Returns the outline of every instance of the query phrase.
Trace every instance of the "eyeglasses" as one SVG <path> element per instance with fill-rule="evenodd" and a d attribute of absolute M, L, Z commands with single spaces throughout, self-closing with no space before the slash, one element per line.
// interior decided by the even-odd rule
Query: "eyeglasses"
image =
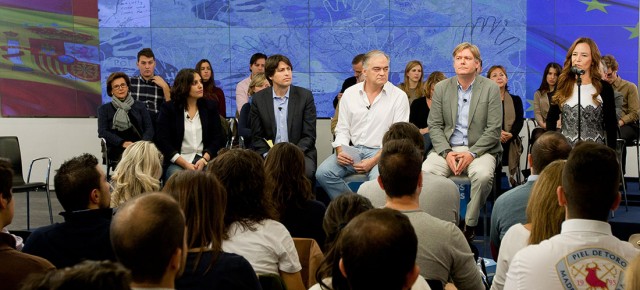
<path fill-rule="evenodd" d="M 123 83 L 119 85 L 113 85 L 112 88 L 114 90 L 127 88 L 127 84 L 125 83 Z"/>

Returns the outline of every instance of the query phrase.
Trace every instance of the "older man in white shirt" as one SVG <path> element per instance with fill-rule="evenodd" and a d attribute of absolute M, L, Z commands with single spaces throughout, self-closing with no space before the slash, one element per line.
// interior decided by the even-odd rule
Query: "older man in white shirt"
<path fill-rule="evenodd" d="M 343 178 L 356 173 L 367 174 L 369 181 L 378 177 L 377 163 L 380 155 L 379 151 L 382 146 L 382 136 L 394 122 L 407 122 L 409 118 L 409 106 L 408 99 L 405 93 L 388 81 L 389 71 L 389 56 L 380 50 L 373 50 L 366 54 L 363 64 L 365 81 L 348 88 L 343 94 L 339 107 L 339 114 L 335 140 L 332 144 L 336 153 L 328 157 L 319 167 L 316 173 L 316 178 L 322 187 L 332 199 L 336 197 L 343 192 L 350 190 Z M 351 150 L 345 149 L 352 144 Z"/>

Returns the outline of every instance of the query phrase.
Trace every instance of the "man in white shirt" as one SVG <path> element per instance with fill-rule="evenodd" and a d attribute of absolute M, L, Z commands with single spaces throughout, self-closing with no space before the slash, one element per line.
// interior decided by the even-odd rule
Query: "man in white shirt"
<path fill-rule="evenodd" d="M 252 77 L 259 73 L 264 73 L 265 69 L 265 65 L 267 57 L 264 53 L 256 53 L 251 56 L 250 62 L 250 70 L 251 74 L 246 78 L 239 82 L 236 87 L 236 104 L 237 114 L 239 115 L 241 109 L 244 104 L 248 103 L 249 99 L 248 90 Z"/>
<path fill-rule="evenodd" d="M 402 121 L 407 122 L 409 118 L 409 104 L 406 94 L 388 81 L 390 57 L 380 50 L 374 50 L 367 53 L 363 62 L 365 81 L 352 86 L 345 91 L 339 105 L 339 115 L 335 140 L 332 144 L 336 153 L 328 157 L 317 169 L 316 176 L 318 182 L 332 199 L 344 192 L 350 190 L 343 178 L 356 173 L 367 174 L 369 180 L 375 179 L 378 175 L 377 164 L 380 156 L 379 151 L 382 145 L 382 137 L 391 124 Z M 348 147 L 351 143 L 353 146 L 351 155 L 345 152 L 344 147 Z M 362 160 L 355 163 L 354 160 Z M 350 156 L 355 154 L 359 156 Z"/>
<path fill-rule="evenodd" d="M 618 190 L 621 178 L 616 152 L 604 145 L 591 142 L 578 143 L 571 152 L 564 168 L 562 176 L 562 186 L 558 187 L 557 192 L 559 205 L 565 207 L 566 219 L 563 223 L 561 233 L 536 245 L 531 245 L 519 251 L 514 257 L 509 268 L 504 289 L 624 289 L 623 280 L 626 267 L 640 252 L 629 243 L 612 236 L 611 227 L 607 222 L 610 210 L 615 210 L 619 205 L 621 198 Z"/>

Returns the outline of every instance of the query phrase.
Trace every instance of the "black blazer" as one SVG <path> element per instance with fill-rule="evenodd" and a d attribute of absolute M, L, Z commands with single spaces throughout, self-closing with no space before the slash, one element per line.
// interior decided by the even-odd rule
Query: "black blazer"
<path fill-rule="evenodd" d="M 164 163 L 167 164 L 171 163 L 170 159 L 177 153 L 180 153 L 184 135 L 184 107 L 178 105 L 172 100 L 161 105 L 156 126 L 155 143 L 164 156 Z M 212 159 L 217 155 L 218 150 L 223 146 L 224 140 L 221 128 L 220 118 L 218 114 L 216 102 L 202 98 L 197 101 L 197 105 L 202 126 L 203 150 L 203 154 L 208 152 Z"/>
<path fill-rule="evenodd" d="M 126 141 L 130 141 L 134 142 L 140 140 L 151 141 L 154 136 L 153 122 L 144 104 L 140 102 L 135 101 L 128 113 L 132 123 L 141 136 L 141 139 L 137 140 L 126 140 L 119 135 L 119 131 L 112 128 L 113 120 L 116 110 L 111 102 L 101 105 L 98 109 L 98 136 L 105 139 L 110 152 L 116 152 L 114 156 L 119 156 L 118 152 L 121 154 L 124 149 L 120 146 Z"/>
<path fill-rule="evenodd" d="M 287 121 L 289 142 L 297 145 L 304 153 L 306 157 L 311 158 L 317 165 L 317 153 L 315 145 L 316 139 L 316 109 L 312 93 L 306 89 L 291 85 L 289 91 L 288 112 Z M 276 135 L 276 126 L 273 99 L 273 91 L 270 87 L 253 95 L 250 112 L 250 116 L 252 139 L 252 144 L 255 150 L 261 155 L 265 153 L 270 149 L 268 145 L 264 140 L 274 140 Z"/>
<path fill-rule="evenodd" d="M 616 141 L 618 133 L 617 119 L 615 111 L 615 103 L 613 87 L 608 83 L 604 81 L 601 81 L 602 89 L 600 93 L 603 103 L 603 119 L 606 137 L 607 139 L 607 146 L 615 150 L 616 148 Z M 556 123 L 560 116 L 561 112 L 560 108 L 558 104 L 551 104 L 547 117 L 547 131 L 556 131 Z"/>

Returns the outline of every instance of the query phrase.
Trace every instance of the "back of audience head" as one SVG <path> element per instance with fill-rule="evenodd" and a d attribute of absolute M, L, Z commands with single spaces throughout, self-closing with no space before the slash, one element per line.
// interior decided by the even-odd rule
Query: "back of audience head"
<path fill-rule="evenodd" d="M 544 170 L 547 165 L 556 160 L 567 159 L 572 149 L 565 136 L 558 132 L 550 131 L 539 136 L 532 145 L 531 154 L 531 164 L 536 174 L 538 174 Z"/>
<path fill-rule="evenodd" d="M 380 174 L 378 180 L 381 186 L 389 197 L 396 198 L 406 196 L 410 196 L 416 193 L 416 188 L 421 187 L 422 177 L 422 157 L 419 151 L 411 141 L 405 139 L 403 140 L 393 140 L 385 143 L 380 158 L 379 165 L 379 170 Z"/>
<path fill-rule="evenodd" d="M 305 161 L 303 152 L 299 147 L 291 143 L 283 142 L 274 145 L 270 150 L 265 160 L 266 182 L 266 191 L 274 203 L 276 209 L 281 217 L 286 213 L 287 208 L 292 207 L 303 208 L 304 202 L 313 199 L 312 192 L 311 183 L 305 174 Z"/>
<path fill-rule="evenodd" d="M 354 218 L 344 229 L 339 242 L 341 258 L 340 263 L 340 271 L 346 278 L 352 290 L 367 289 L 409 289 L 418 277 L 419 273 L 419 268 L 415 263 L 417 251 L 417 236 L 407 216 L 397 211 L 390 209 L 373 209 Z"/>
<path fill-rule="evenodd" d="M 105 261 L 95 261 L 87 260 L 72 267 L 50 271 L 49 272 L 30 276 L 23 285 L 22 290 L 69 290 L 84 289 L 107 290 L 126 290 L 130 289 L 131 275 L 127 269 L 117 262 Z"/>
<path fill-rule="evenodd" d="M 562 180 L 562 185 L 559 189 L 559 201 L 566 206 L 567 218 L 575 218 L 607 221 L 610 210 L 615 210 L 620 203 L 620 194 L 618 190 L 620 183 L 620 171 L 616 152 L 604 145 L 591 142 L 581 142 L 576 145 L 571 152 L 564 168 Z"/>
<path fill-rule="evenodd" d="M 57 171 L 54 180 L 56 195 L 64 210 L 67 212 L 97 208 L 108 208 L 110 205 L 110 188 L 106 178 L 106 174 L 99 164 L 97 158 L 90 154 L 86 153 L 64 162 Z"/>
<path fill-rule="evenodd" d="M 340 274 L 339 263 L 340 256 L 336 244 L 342 230 L 351 220 L 360 214 L 374 208 L 369 199 L 363 196 L 350 192 L 346 192 L 333 199 L 327 208 L 323 222 L 323 228 L 327 237 L 325 245 L 327 250 L 323 261 L 316 272 L 316 280 L 326 289 L 330 288 L 321 281 L 328 277 L 332 277 L 332 289 L 335 290 L 349 289 L 345 278 Z"/>
<path fill-rule="evenodd" d="M 118 261 L 130 270 L 134 283 L 157 284 L 166 280 L 169 272 L 171 280 L 180 275 L 186 258 L 185 227 L 185 218 L 176 200 L 164 193 L 148 193 L 132 199 L 119 208 L 111 223 L 110 236 L 111 242 Z"/>
<path fill-rule="evenodd" d="M 263 160 L 255 151 L 240 149 L 231 149 L 212 160 L 207 170 L 213 173 L 220 180 L 227 192 L 227 203 L 224 224 L 226 233 L 233 222 L 239 222 L 242 227 L 254 229 L 253 225 L 265 219 L 272 219 L 276 216 L 272 204 L 265 192 L 265 172 L 263 164 Z"/>
<path fill-rule="evenodd" d="M 0 159 L 0 198 L 4 200 L 1 205 L 0 210 L 0 229 L 10 224 L 12 221 L 14 213 L 12 201 L 13 171 L 9 162 L 2 159 Z"/>
<path fill-rule="evenodd" d="M 209 248 L 215 252 L 222 252 L 222 241 L 226 236 L 223 223 L 227 199 L 226 191 L 218 179 L 211 172 L 193 171 L 181 171 L 172 176 L 167 182 L 162 191 L 168 193 L 177 200 L 186 217 L 187 235 L 187 247 L 190 249 L 199 249 L 202 251 Z"/>
<path fill-rule="evenodd" d="M 126 148 L 123 153 L 122 158 L 118 164 L 112 177 L 114 189 L 111 195 L 111 207 L 117 207 L 129 199 L 145 192 L 159 191 L 160 187 L 160 178 L 162 174 L 162 163 L 163 156 L 154 144 L 148 141 L 138 141 Z"/>
<path fill-rule="evenodd" d="M 531 191 L 526 210 L 527 221 L 531 224 L 531 233 L 529 239 L 529 244 L 537 244 L 555 235 L 560 233 L 561 225 L 565 218 L 565 208 L 558 205 L 557 193 L 557 188 L 561 185 L 563 169 L 567 160 L 556 160 L 547 166 L 541 173 L 538 179 L 535 183 Z"/>
<path fill-rule="evenodd" d="M 390 141 L 395 140 L 408 140 L 419 150 L 421 155 L 424 153 L 424 138 L 420 133 L 418 128 L 414 124 L 407 122 L 398 122 L 391 125 L 387 131 L 383 136 L 382 144 L 384 145 Z"/>

